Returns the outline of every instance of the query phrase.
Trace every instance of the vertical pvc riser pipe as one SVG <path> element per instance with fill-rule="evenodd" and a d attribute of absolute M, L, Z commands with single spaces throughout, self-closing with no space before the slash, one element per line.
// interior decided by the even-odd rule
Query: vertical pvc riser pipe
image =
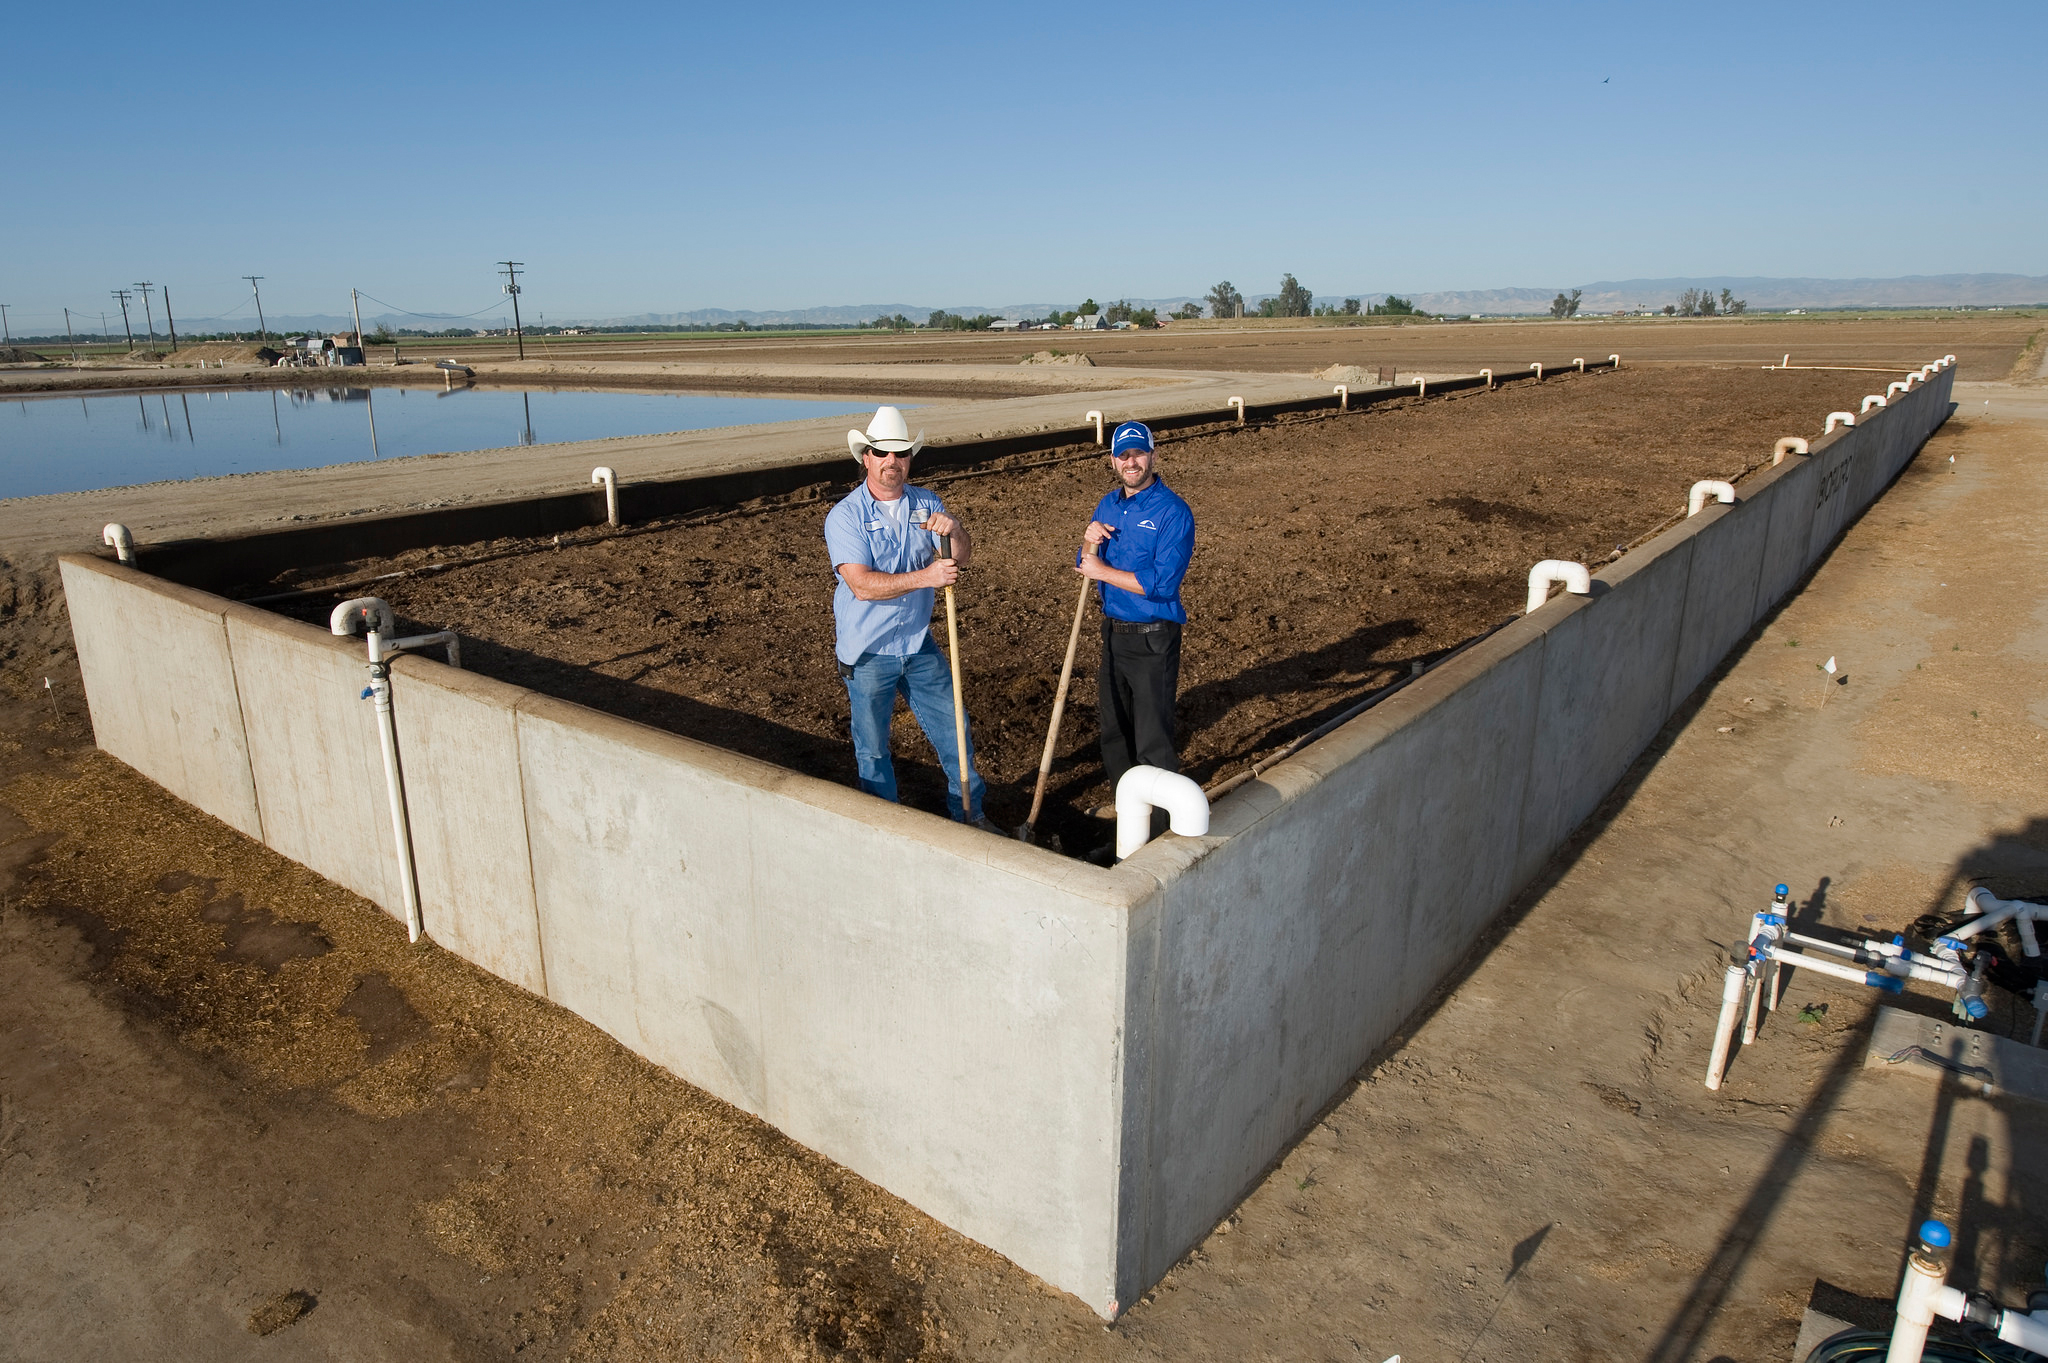
<path fill-rule="evenodd" d="M 1541 362 L 1535 362 L 1530 365 L 1530 369 L 1534 372 L 1538 382 L 1543 378 L 1543 367 Z"/>
<path fill-rule="evenodd" d="M 416 944 L 422 936 L 423 926 L 418 898 L 416 870 L 410 841 L 409 820 L 398 757 L 388 666 L 382 656 L 382 637 L 379 631 L 371 630 L 368 635 L 368 648 L 371 661 L 371 681 L 368 689 L 375 703 L 381 751 L 390 799 L 391 816 L 400 869 L 402 894 L 409 941 Z"/>
<path fill-rule="evenodd" d="M 1621 357 L 1617 354 L 1610 354 L 1608 360 L 1611 366 L 1617 370 L 1621 367 Z"/>
<path fill-rule="evenodd" d="M 1839 411 L 1828 414 L 1824 430 L 1824 435 L 1833 433 L 1838 424 L 1845 427 L 1855 427 L 1857 420 L 1856 414 L 1845 411 Z"/>
<path fill-rule="evenodd" d="M 1233 396 L 1227 399 L 1227 404 L 1235 409 L 1236 415 L 1236 423 L 1242 426 L 1245 422 L 1244 399 L 1240 396 Z"/>
<path fill-rule="evenodd" d="M 1585 361 L 1582 357 L 1574 359 L 1573 363 L 1577 371 L 1581 373 L 1585 372 Z"/>
<path fill-rule="evenodd" d="M 619 527 L 618 495 L 616 475 L 612 467 L 600 466 L 593 469 L 591 475 L 591 483 L 603 485 L 605 494 L 608 526 L 615 529 Z"/>
<path fill-rule="evenodd" d="M 1875 394 L 1869 394 L 1863 398 L 1861 406 L 1861 414 L 1867 414 L 1874 408 L 1884 408 L 1887 404 L 1887 400 L 1883 395 Z"/>
<path fill-rule="evenodd" d="M 1338 384 L 1334 390 L 1335 394 L 1339 399 L 1339 412 L 1348 412 L 1348 385 Z"/>
<path fill-rule="evenodd" d="M 1480 374 L 1485 378 L 1485 386 L 1488 391 L 1492 390 L 1494 386 L 1494 377 L 1491 369 L 1481 369 Z"/>
<path fill-rule="evenodd" d="M 1774 447 L 1772 463 L 1774 467 L 1782 463 L 1788 452 L 1806 455 L 1810 454 L 1809 442 L 1802 438 L 1794 437 L 1786 437 L 1777 441 Z"/>
<path fill-rule="evenodd" d="M 1093 422 L 1095 442 L 1099 448 L 1103 443 L 1104 418 L 1102 412 L 1097 410 L 1090 410 L 1084 414 L 1084 419 Z"/>
<path fill-rule="evenodd" d="M 1688 493 L 1688 518 L 1698 515 L 1710 496 L 1721 504 L 1732 504 L 1735 500 L 1735 490 L 1731 483 L 1719 480 L 1703 480 L 1693 484 Z"/>
<path fill-rule="evenodd" d="M 1169 812 L 1171 831 L 1183 837 L 1206 836 L 1210 821 L 1209 800 L 1198 785 L 1186 776 L 1143 765 L 1130 768 L 1118 780 L 1113 796 L 1117 815 L 1116 856 L 1119 861 L 1135 853 L 1150 840 L 1153 809 L 1162 807 Z"/>
<path fill-rule="evenodd" d="M 118 560 L 124 565 L 133 566 L 135 562 L 135 554 L 132 536 L 128 528 L 120 523 L 108 523 L 103 529 L 103 544 L 115 548 Z"/>
<path fill-rule="evenodd" d="M 1749 978 L 1746 960 L 1739 950 L 1734 950 L 1725 972 L 1721 1006 L 1716 1025 L 1715 1037 L 1704 1086 L 1711 1090 L 1718 1090 L 1722 1081 Z"/>
<path fill-rule="evenodd" d="M 1941 1222 L 1931 1220 L 1921 1225 L 1919 1242 L 1909 1256 L 1897 1299 L 1897 1316 L 1885 1363 L 1920 1363 L 1934 1316 L 1936 1302 L 1945 1285 L 1947 1265 L 1939 1252 L 1949 1246 L 1952 1237 L 1947 1227 Z"/>

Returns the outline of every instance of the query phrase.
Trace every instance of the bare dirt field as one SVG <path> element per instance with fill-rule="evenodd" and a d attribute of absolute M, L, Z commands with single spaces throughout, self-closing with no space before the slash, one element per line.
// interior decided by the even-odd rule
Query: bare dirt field
<path fill-rule="evenodd" d="M 1198 550 L 1183 591 L 1189 611 L 1180 703 L 1185 771 L 1208 783 L 1302 735 L 1362 696 L 1518 611 L 1531 564 L 1548 557 L 1598 563 L 1674 515 L 1696 478 L 1734 478 L 1767 460 L 1779 434 L 1817 435 L 1826 412 L 1856 405 L 1866 375 L 1721 369 L 1623 370 L 1376 407 L 1360 415 L 1292 420 L 1164 442 L 1160 467 L 1197 515 Z M 831 576 L 821 543 L 823 515 L 851 478 L 778 505 L 624 534 L 433 549 L 325 569 L 324 581 L 350 582 L 475 553 L 511 556 L 376 585 L 405 624 L 462 633 L 467 667 L 827 779 L 852 782 L 846 695 L 831 661 Z M 1081 452 L 1048 466 L 913 479 L 935 488 L 976 535 L 976 559 L 957 591 L 966 686 L 991 817 L 1011 828 L 1025 817 L 1077 591 L 1072 545 L 1109 482 L 1100 456 Z M 1075 813 L 1110 798 L 1096 757 L 1092 612 L 1042 827 L 1084 853 L 1103 835 Z M 942 774 L 906 711 L 895 742 L 907 799 L 942 811 Z M 338 595 L 293 604 L 293 613 L 322 624 Z"/>

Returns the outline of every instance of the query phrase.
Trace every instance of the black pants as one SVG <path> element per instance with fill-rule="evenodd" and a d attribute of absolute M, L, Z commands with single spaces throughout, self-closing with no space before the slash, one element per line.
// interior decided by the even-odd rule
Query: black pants
<path fill-rule="evenodd" d="M 1146 633 L 1118 633 L 1105 618 L 1101 634 L 1101 659 L 1098 671 L 1101 754 L 1111 787 L 1134 765 L 1148 765 L 1172 772 L 1179 770 L 1175 742 L 1175 708 L 1183 626 L 1169 622 Z"/>

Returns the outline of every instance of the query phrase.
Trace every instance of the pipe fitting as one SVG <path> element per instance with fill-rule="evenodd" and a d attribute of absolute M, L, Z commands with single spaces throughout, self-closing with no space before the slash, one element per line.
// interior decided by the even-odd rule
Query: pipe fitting
<path fill-rule="evenodd" d="M 593 469 L 591 475 L 591 483 L 603 485 L 606 501 L 607 525 L 616 529 L 619 525 L 617 481 L 614 470 L 607 466 L 600 466 Z"/>
<path fill-rule="evenodd" d="M 1883 408 L 1888 404 L 1885 396 L 1878 394 L 1869 394 L 1864 397 L 1860 409 L 1860 414 L 1867 414 L 1874 408 Z"/>
<path fill-rule="evenodd" d="M 1091 410 L 1085 413 L 1084 419 L 1093 422 L 1096 445 L 1101 446 L 1104 442 L 1104 420 L 1103 413 L 1098 410 Z"/>
<path fill-rule="evenodd" d="M 1591 577 L 1586 565 L 1572 561 L 1544 560 L 1536 564 L 1530 571 L 1528 582 L 1528 595 L 1525 614 L 1532 613 L 1548 601 L 1550 587 L 1555 583 L 1562 583 L 1567 594 L 1585 596 L 1590 595 Z"/>
<path fill-rule="evenodd" d="M 1689 491 L 1687 518 L 1698 515 L 1710 496 L 1722 504 L 1732 504 L 1735 500 L 1735 489 L 1731 483 L 1723 480 L 1702 480 L 1694 483 Z"/>
<path fill-rule="evenodd" d="M 360 629 L 363 633 L 375 632 L 382 636 L 395 635 L 396 626 L 394 613 L 388 604 L 380 598 L 362 597 L 345 601 L 334 607 L 330 615 L 330 630 L 333 635 L 343 637 L 354 635 Z"/>
<path fill-rule="evenodd" d="M 1426 379 L 1418 375 L 1417 381 L 1418 391 L 1418 397 L 1426 397 Z"/>
<path fill-rule="evenodd" d="M 1117 816 L 1116 853 L 1118 861 L 1128 857 L 1150 840 L 1153 809 L 1162 807 L 1169 812 L 1171 832 L 1187 837 L 1199 837 L 1209 832 L 1210 806 L 1200 787 L 1190 778 L 1154 767 L 1140 765 L 1127 770 L 1117 782 L 1114 799 Z"/>
<path fill-rule="evenodd" d="M 1833 433 L 1838 425 L 1853 428 L 1856 424 L 1856 415 L 1846 411 L 1838 411 L 1828 414 L 1824 431 L 1824 435 Z"/>
<path fill-rule="evenodd" d="M 1893 381 L 1888 384 L 1884 395 L 1887 400 L 1896 395 L 1910 390 L 1910 385 L 1903 381 Z"/>
<path fill-rule="evenodd" d="M 1339 399 L 1339 408 L 1340 412 L 1348 411 L 1348 385 L 1340 384 L 1335 386 L 1334 392 Z"/>
<path fill-rule="evenodd" d="M 128 528 L 120 523 L 109 523 L 103 528 L 102 537 L 103 544 L 114 548 L 121 563 L 132 566 L 136 560 L 132 536 Z"/>
<path fill-rule="evenodd" d="M 1585 361 L 1582 357 L 1574 359 L 1573 363 L 1577 371 L 1581 373 L 1585 372 Z"/>
<path fill-rule="evenodd" d="M 1236 423 L 1242 426 L 1245 422 L 1244 399 L 1240 396 L 1233 396 L 1227 399 L 1227 404 L 1234 408 L 1236 412 Z"/>
<path fill-rule="evenodd" d="M 1942 363 L 1944 367 L 1953 366 L 1956 362 L 1956 356 L 1952 354 L 1948 354 L 1943 357 Z"/>
<path fill-rule="evenodd" d="M 1774 447 L 1772 463 L 1774 467 L 1781 463 L 1789 452 L 1803 455 L 1810 454 L 1809 442 L 1805 438 L 1793 437 L 1785 437 L 1777 441 Z"/>
<path fill-rule="evenodd" d="M 1618 370 L 1621 366 L 1621 357 L 1617 354 L 1610 354 L 1608 361 L 1613 368 Z"/>
<path fill-rule="evenodd" d="M 1492 390 L 1494 386 L 1494 378 L 1492 370 L 1489 368 L 1478 371 L 1485 380 L 1485 386 L 1488 391 Z"/>
<path fill-rule="evenodd" d="M 1534 362 L 1530 365 L 1530 369 L 1534 372 L 1538 382 L 1543 378 L 1543 367 L 1541 362 Z"/>

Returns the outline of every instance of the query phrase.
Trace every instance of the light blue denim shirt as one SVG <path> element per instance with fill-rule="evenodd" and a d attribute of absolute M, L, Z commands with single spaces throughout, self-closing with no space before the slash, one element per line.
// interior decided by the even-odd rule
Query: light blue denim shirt
<path fill-rule="evenodd" d="M 928 638 L 935 591 L 926 587 L 883 602 L 858 600 L 837 570 L 841 564 L 857 564 L 885 573 L 907 573 L 925 567 L 937 557 L 937 537 L 915 525 L 921 511 L 926 516 L 944 511 L 944 504 L 934 493 L 912 486 L 905 486 L 905 529 L 900 533 L 863 482 L 831 510 L 825 524 L 825 537 L 836 581 L 834 612 L 837 634 L 836 657 L 850 665 L 866 653 L 906 656 L 920 652 Z"/>

